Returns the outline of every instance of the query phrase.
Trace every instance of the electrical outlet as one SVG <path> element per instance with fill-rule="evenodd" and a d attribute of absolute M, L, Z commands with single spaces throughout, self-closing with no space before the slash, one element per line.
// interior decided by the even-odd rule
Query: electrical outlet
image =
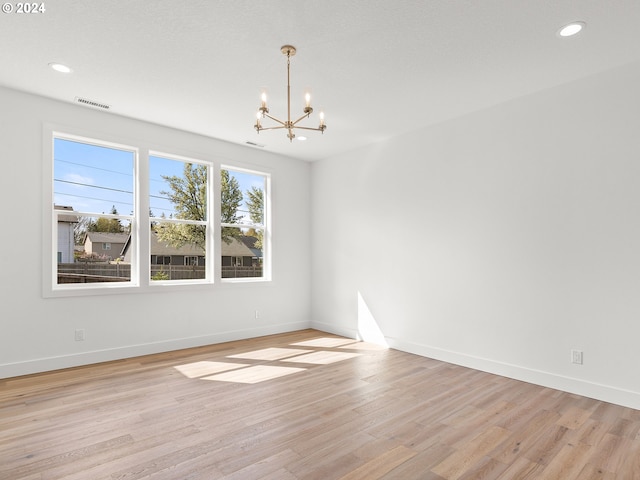
<path fill-rule="evenodd" d="M 83 329 L 76 329 L 75 332 L 75 341 L 84 341 L 85 339 L 85 330 Z"/>
<path fill-rule="evenodd" d="M 579 350 L 571 350 L 571 363 L 581 365 L 583 364 L 583 352 Z"/>

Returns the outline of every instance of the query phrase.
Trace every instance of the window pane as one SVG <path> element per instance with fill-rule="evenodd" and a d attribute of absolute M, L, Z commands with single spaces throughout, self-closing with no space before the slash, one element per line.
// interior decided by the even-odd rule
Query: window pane
<path fill-rule="evenodd" d="M 124 262 L 124 248 L 128 244 L 134 209 L 134 173 L 136 154 L 135 150 L 54 137 L 53 179 L 54 243 L 56 285 L 73 284 L 123 282 L 131 282 L 130 262 Z"/>
<path fill-rule="evenodd" d="M 132 215 L 134 210 L 134 182 L 133 177 L 135 152 L 131 151 L 85 143 L 54 137 L 54 204 L 69 206 L 76 211 L 91 213 L 104 213 Z"/>
<path fill-rule="evenodd" d="M 208 217 L 207 210 L 208 189 L 207 184 L 209 169 L 206 165 L 156 156 L 150 156 L 149 178 L 151 230 L 150 241 L 150 277 L 152 281 L 173 280 L 193 280 L 206 278 L 206 265 L 207 233 L 206 222 Z"/>
<path fill-rule="evenodd" d="M 233 228 L 235 227 L 228 227 L 223 229 L 221 241 L 222 259 L 221 269 L 222 273 L 222 278 L 250 278 L 263 277 L 263 248 L 262 244 L 263 230 Z"/>
<path fill-rule="evenodd" d="M 264 175 L 233 170 L 223 169 L 221 172 L 221 222 L 229 224 L 242 224 L 249 225 L 264 226 L 264 195 L 266 180 Z"/>
<path fill-rule="evenodd" d="M 193 280 L 206 278 L 206 226 L 167 222 L 155 223 L 150 238 L 151 261 L 150 270 L 150 277 L 152 281 L 172 280 Z"/>
<path fill-rule="evenodd" d="M 265 193 L 267 177 L 258 173 L 228 169 L 221 169 L 221 249 L 222 253 L 221 266 L 222 278 L 264 278 L 264 261 Z"/>
<path fill-rule="evenodd" d="M 155 156 L 151 156 L 149 166 L 150 216 L 160 218 L 174 218 L 203 221 L 207 221 L 207 186 L 208 166 Z"/>
<path fill-rule="evenodd" d="M 56 229 L 57 237 L 57 284 L 75 284 L 117 282 L 129 282 L 131 278 L 131 264 L 128 258 L 129 235 L 130 225 L 128 220 L 109 217 L 88 217 L 74 214 L 73 210 L 56 208 L 57 216 Z M 100 225 L 111 225 L 113 232 L 96 230 Z"/>

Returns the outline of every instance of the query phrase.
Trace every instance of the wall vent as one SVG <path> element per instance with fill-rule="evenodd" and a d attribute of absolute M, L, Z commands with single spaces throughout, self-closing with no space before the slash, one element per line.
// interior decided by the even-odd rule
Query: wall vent
<path fill-rule="evenodd" d="M 103 103 L 95 101 L 80 97 L 75 97 L 75 101 L 78 103 L 89 106 L 106 110 L 110 110 L 110 105 Z"/>
<path fill-rule="evenodd" d="M 258 147 L 260 148 L 264 148 L 265 146 L 266 145 L 256 143 L 251 141 L 246 141 L 246 144 L 252 146 Z"/>

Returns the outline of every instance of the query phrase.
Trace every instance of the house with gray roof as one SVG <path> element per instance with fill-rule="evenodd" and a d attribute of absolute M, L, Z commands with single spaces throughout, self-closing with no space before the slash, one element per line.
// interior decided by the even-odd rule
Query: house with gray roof
<path fill-rule="evenodd" d="M 126 233 L 88 232 L 87 232 L 84 244 L 84 248 L 85 254 L 91 254 L 100 256 L 112 260 L 119 258 L 126 243 L 130 235 Z"/>
<path fill-rule="evenodd" d="M 205 255 L 201 248 L 192 244 L 186 244 L 178 248 L 160 240 L 155 232 L 151 232 L 150 241 L 151 265 L 186 265 L 205 266 Z M 257 238 L 248 236 L 241 236 L 236 238 L 232 238 L 230 242 L 221 241 L 222 266 L 240 266 L 249 267 L 262 265 L 262 251 L 256 247 Z M 130 240 L 128 237 L 119 255 L 127 263 L 131 263 L 131 255 L 129 247 Z"/>

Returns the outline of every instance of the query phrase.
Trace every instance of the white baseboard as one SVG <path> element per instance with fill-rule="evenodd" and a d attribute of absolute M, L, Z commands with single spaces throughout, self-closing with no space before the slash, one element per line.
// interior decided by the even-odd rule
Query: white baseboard
<path fill-rule="evenodd" d="M 546 387 L 579 395 L 635 409 L 640 410 L 640 392 L 636 392 L 543 371 L 531 369 L 524 367 L 438 348 L 393 338 L 385 337 L 390 348 L 490 373 Z M 316 321 L 312 321 L 310 327 L 350 338 L 360 338 L 357 329 L 352 329 Z"/>
<path fill-rule="evenodd" d="M 251 338 L 312 328 L 329 333 L 355 339 L 359 338 L 358 330 L 340 327 L 331 324 L 313 321 L 311 322 L 298 322 L 225 332 L 209 335 L 142 344 L 54 357 L 50 357 L 0 365 L 0 378 L 6 378 L 133 357 Z M 522 381 L 588 397 L 640 410 L 640 392 L 636 392 L 565 376 L 559 375 L 429 346 L 386 337 L 388 345 L 394 349 Z"/>
<path fill-rule="evenodd" d="M 446 350 L 435 347 L 413 343 L 398 339 L 387 338 L 387 342 L 391 348 L 426 357 L 514 379 L 583 396 L 640 410 L 640 392 L 636 392 L 565 376 L 527 368 L 520 366 Z"/>
<path fill-rule="evenodd" d="M 31 374 L 128 358 L 214 344 L 306 329 L 310 328 L 310 322 L 295 322 L 248 329 L 231 331 L 208 335 L 176 339 L 145 344 L 141 344 L 53 357 L 42 358 L 0 365 L 0 378 L 8 378 Z"/>

